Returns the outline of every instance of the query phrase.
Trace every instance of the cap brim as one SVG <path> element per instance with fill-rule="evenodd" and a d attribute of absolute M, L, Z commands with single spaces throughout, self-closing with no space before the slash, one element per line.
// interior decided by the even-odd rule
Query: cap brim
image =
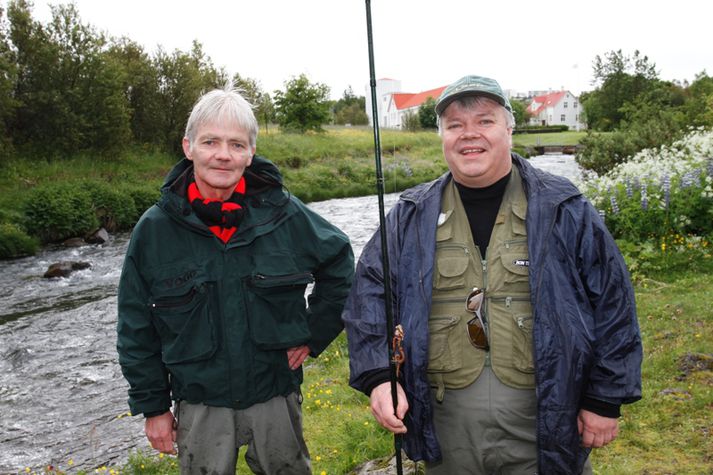
<path fill-rule="evenodd" d="M 454 94 L 445 99 L 441 102 L 436 105 L 436 113 L 440 117 L 447 107 L 454 101 L 467 96 L 484 96 L 493 100 L 502 106 L 507 108 L 504 100 L 500 97 L 498 95 L 483 91 L 463 91 Z"/>

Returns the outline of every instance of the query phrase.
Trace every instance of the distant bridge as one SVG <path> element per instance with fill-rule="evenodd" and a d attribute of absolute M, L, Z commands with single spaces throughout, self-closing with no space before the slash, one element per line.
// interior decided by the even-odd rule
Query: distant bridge
<path fill-rule="evenodd" d="M 551 154 L 568 154 L 573 155 L 577 152 L 583 149 L 583 147 L 579 145 L 535 145 L 527 147 L 535 150 L 538 155 Z"/>

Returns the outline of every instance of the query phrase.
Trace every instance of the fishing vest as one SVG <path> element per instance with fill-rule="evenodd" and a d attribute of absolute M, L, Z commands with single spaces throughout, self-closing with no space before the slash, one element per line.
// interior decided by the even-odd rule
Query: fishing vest
<path fill-rule="evenodd" d="M 525 221 L 527 204 L 520 175 L 516 167 L 512 167 L 512 173 L 501 203 L 490 238 L 485 260 L 473 240 L 468 218 L 453 180 L 444 188 L 436 235 L 436 249 L 431 312 L 429 318 L 429 361 L 427 373 L 431 386 L 437 388 L 436 399 L 442 401 L 445 389 L 456 389 L 466 387 L 475 381 L 485 365 L 490 365 L 500 381 L 513 388 L 535 388 L 532 334 L 533 325 L 529 281 L 529 261 Z M 465 309 L 465 299 L 474 287 L 485 288 L 482 315 L 487 323 L 490 348 L 489 352 L 475 348 L 470 341 L 467 330 L 467 322 L 475 316 Z"/>

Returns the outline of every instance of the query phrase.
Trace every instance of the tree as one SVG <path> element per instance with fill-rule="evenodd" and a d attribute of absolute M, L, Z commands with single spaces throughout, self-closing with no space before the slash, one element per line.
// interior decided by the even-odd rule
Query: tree
<path fill-rule="evenodd" d="M 626 56 L 619 50 L 606 53 L 604 58 L 597 55 L 593 63 L 593 84 L 598 86 L 594 91 L 584 94 L 580 98 L 590 129 L 609 131 L 616 129 L 624 118 L 622 107 L 627 103 L 635 102 L 637 97 L 641 94 L 651 90 L 660 82 L 654 64 L 649 62 L 648 56 L 641 56 L 639 51 L 635 51 L 632 57 Z"/>
<path fill-rule="evenodd" d="M 274 107 L 270 95 L 262 90 L 259 82 L 252 78 L 247 77 L 243 78 L 238 72 L 233 77 L 233 83 L 242 91 L 245 98 L 253 107 L 256 118 L 258 121 L 262 120 L 265 127 L 267 128 L 270 121 L 274 120 Z"/>
<path fill-rule="evenodd" d="M 85 150 L 104 151 L 121 145 L 129 138 L 128 109 L 122 85 L 122 69 L 105 54 L 106 39 L 89 25 L 82 23 L 74 4 L 52 7 L 52 19 L 46 27 L 32 19 L 29 1 L 18 0 L 9 4 L 10 36 L 16 52 L 17 79 L 14 92 L 18 104 L 10 127 L 15 144 L 23 146 L 26 153 L 39 153 L 49 157 L 63 156 Z"/>
<path fill-rule="evenodd" d="M 409 111 L 404 114 L 402 121 L 402 129 L 407 131 L 414 132 L 420 130 L 421 127 L 420 122 L 419 115 L 413 111 Z"/>
<path fill-rule="evenodd" d="M 713 77 L 708 76 L 705 71 L 697 74 L 694 80 L 685 91 L 685 101 L 684 108 L 687 123 L 691 126 L 713 126 Z"/>
<path fill-rule="evenodd" d="M 4 11 L 0 6 L 0 161 L 4 158 L 8 158 L 12 152 L 12 141 L 8 131 L 8 122 L 13 117 L 17 103 L 14 97 L 14 89 L 17 78 L 14 56 L 9 42 L 7 26 L 4 17 Z"/>
<path fill-rule="evenodd" d="M 144 50 L 142 46 L 127 38 L 121 38 L 112 42 L 107 54 L 124 71 L 122 89 L 128 103 L 130 128 L 133 141 L 139 144 L 162 146 L 163 142 L 161 138 L 162 112 L 159 97 L 159 73 L 153 60 Z"/>
<path fill-rule="evenodd" d="M 364 96 L 356 96 L 353 91 L 352 87 L 348 86 L 339 100 L 334 103 L 333 111 L 334 117 L 334 123 L 342 125 L 346 124 L 355 125 L 364 125 L 368 124 L 368 117 L 365 111 L 365 100 Z"/>
<path fill-rule="evenodd" d="M 312 84 L 306 76 L 303 74 L 286 82 L 284 91 L 275 90 L 275 102 L 277 123 L 286 131 L 297 131 L 303 133 L 309 130 L 322 131 L 322 125 L 329 121 L 329 107 L 328 102 L 329 90 L 328 86 L 318 83 Z"/>
<path fill-rule="evenodd" d="M 531 116 L 530 112 L 527 109 L 527 105 L 520 100 L 514 99 L 510 101 L 515 122 L 516 126 L 523 126 L 527 125 Z"/>
<path fill-rule="evenodd" d="M 428 97 L 421 105 L 418 111 L 418 115 L 419 121 L 421 128 L 428 129 L 435 129 L 437 126 L 437 117 L 436 113 L 435 108 L 436 103 L 434 97 Z"/>
<path fill-rule="evenodd" d="M 162 112 L 160 136 L 163 148 L 182 154 L 181 141 L 184 134 L 186 121 L 194 104 L 201 94 L 211 89 L 222 87 L 227 78 L 224 71 L 215 69 L 210 58 L 205 55 L 199 42 L 194 41 L 191 54 L 176 50 L 170 55 L 159 49 L 154 61 L 158 71 L 159 87 L 159 107 Z"/>

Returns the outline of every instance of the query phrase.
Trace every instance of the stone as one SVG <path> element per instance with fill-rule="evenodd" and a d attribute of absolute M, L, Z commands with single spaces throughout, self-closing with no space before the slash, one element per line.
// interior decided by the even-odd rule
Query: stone
<path fill-rule="evenodd" d="M 99 228 L 98 230 L 91 234 L 86 238 L 86 242 L 90 244 L 102 244 L 106 243 L 109 239 L 109 235 L 105 228 Z"/>
<path fill-rule="evenodd" d="M 77 237 L 73 237 L 66 240 L 62 243 L 63 246 L 68 247 L 77 247 L 84 246 L 86 243 L 84 239 L 82 238 Z"/>
<path fill-rule="evenodd" d="M 352 471 L 350 475 L 397 475 L 396 464 L 396 455 L 389 457 L 385 457 L 365 462 Z M 425 464 L 421 462 L 412 462 L 402 450 L 402 471 L 404 475 L 421 475 L 425 474 Z"/>
<path fill-rule="evenodd" d="M 67 277 L 73 272 L 78 270 L 82 270 L 90 267 L 92 265 L 90 263 L 81 261 L 64 261 L 50 265 L 46 271 L 43 276 L 44 278 Z"/>

